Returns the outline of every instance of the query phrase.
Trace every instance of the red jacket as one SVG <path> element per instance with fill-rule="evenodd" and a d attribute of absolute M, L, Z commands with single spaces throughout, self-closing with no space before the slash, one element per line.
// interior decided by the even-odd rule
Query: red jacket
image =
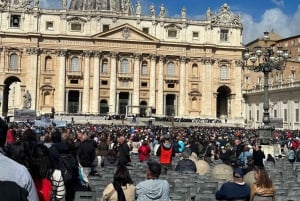
<path fill-rule="evenodd" d="M 142 161 L 148 160 L 150 156 L 151 150 L 149 146 L 147 145 L 143 145 L 139 147 L 138 151 L 139 155 L 137 156 L 139 156 L 139 160 Z"/>
<path fill-rule="evenodd" d="M 6 139 L 6 143 L 11 144 L 15 143 L 16 140 L 13 129 L 9 129 L 7 132 Z"/>

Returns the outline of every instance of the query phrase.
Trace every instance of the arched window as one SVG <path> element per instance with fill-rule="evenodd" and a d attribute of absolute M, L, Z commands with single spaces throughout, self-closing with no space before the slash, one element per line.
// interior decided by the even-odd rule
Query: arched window
<path fill-rule="evenodd" d="M 101 73 L 106 74 L 108 73 L 108 60 L 106 59 L 104 59 L 102 60 Z"/>
<path fill-rule="evenodd" d="M 176 75 L 175 74 L 175 66 L 173 62 L 169 62 L 171 63 L 168 63 L 167 70 L 167 75 L 172 76 Z"/>
<path fill-rule="evenodd" d="M 129 73 L 129 63 L 127 59 L 123 59 L 121 63 L 121 66 L 120 73 Z"/>
<path fill-rule="evenodd" d="M 147 75 L 148 73 L 148 65 L 146 61 L 142 62 L 141 74 L 143 75 Z"/>
<path fill-rule="evenodd" d="M 191 109 L 194 110 L 198 109 L 198 105 L 199 107 L 198 103 L 198 99 L 195 97 L 193 97 L 192 100 Z"/>
<path fill-rule="evenodd" d="M 48 55 L 45 59 L 45 71 L 52 71 L 53 69 L 52 58 L 49 56 Z"/>
<path fill-rule="evenodd" d="M 18 55 L 14 53 L 10 55 L 10 59 L 9 68 L 12 69 L 17 69 L 18 67 Z"/>
<path fill-rule="evenodd" d="M 192 67 L 192 75 L 193 77 L 197 77 L 198 75 L 198 65 L 197 64 L 193 64 Z"/>
<path fill-rule="evenodd" d="M 223 80 L 227 79 L 228 74 L 227 76 L 228 72 L 227 71 L 227 66 L 223 65 L 222 67 L 221 65 L 220 72 L 220 79 Z"/>
<path fill-rule="evenodd" d="M 79 58 L 77 57 L 73 57 L 71 60 L 71 66 L 70 71 L 80 71 L 79 62 Z"/>

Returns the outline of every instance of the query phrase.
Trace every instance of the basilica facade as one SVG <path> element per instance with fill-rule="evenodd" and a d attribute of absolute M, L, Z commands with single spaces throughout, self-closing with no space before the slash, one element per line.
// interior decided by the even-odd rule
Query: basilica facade
<path fill-rule="evenodd" d="M 59 114 L 110 115 L 114 114 L 148 116 L 165 116 L 211 118 L 222 118 L 234 121 L 241 121 L 243 111 L 242 107 L 243 101 L 241 83 L 242 79 L 241 56 L 243 51 L 242 40 L 242 26 L 240 16 L 234 15 L 227 4 L 221 5 L 218 12 L 212 12 L 208 7 L 203 19 L 188 19 L 188 10 L 182 8 L 177 18 L 166 16 L 167 5 L 152 5 L 146 9 L 138 2 L 133 3 L 129 0 L 96 0 L 92 1 L 74 0 L 68 5 L 65 0 L 61 0 L 61 9 L 53 10 L 40 8 L 38 1 L 33 2 L 25 0 L 2 2 L 0 6 L 0 43 L 1 47 L 0 58 L 0 98 L 3 117 L 7 115 L 12 109 L 24 107 L 24 92 L 29 92 L 31 96 L 30 109 L 34 110 L 39 114 L 48 113 L 52 110 Z M 142 10 L 148 10 L 148 14 L 143 14 Z"/>

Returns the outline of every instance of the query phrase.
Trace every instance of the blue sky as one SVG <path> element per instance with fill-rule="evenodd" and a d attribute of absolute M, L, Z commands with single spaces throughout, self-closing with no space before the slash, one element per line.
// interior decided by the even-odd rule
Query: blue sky
<path fill-rule="evenodd" d="M 152 3 L 154 4 L 157 14 L 161 4 L 164 4 L 166 8 L 166 16 L 173 17 L 179 17 L 182 6 L 185 7 L 187 11 L 187 18 L 194 19 L 203 19 L 208 6 L 214 12 L 218 12 L 220 8 L 224 3 L 228 4 L 232 12 L 236 15 L 240 12 L 244 30 L 243 28 L 244 43 L 247 43 L 263 35 L 263 32 L 272 30 L 283 37 L 288 37 L 296 35 L 300 35 L 300 0 L 226 0 L 228 1 L 220 0 L 140 0 L 142 7 L 142 13 L 148 16 L 150 12 L 149 8 Z M 60 4 L 60 0 L 40 0 L 40 7 L 59 8 Z M 134 6 L 136 1 L 137 0 L 131 0 Z"/>

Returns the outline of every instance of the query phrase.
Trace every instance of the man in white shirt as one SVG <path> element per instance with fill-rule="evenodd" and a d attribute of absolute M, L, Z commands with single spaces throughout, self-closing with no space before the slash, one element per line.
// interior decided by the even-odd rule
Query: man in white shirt
<path fill-rule="evenodd" d="M 31 176 L 26 167 L 5 156 L 4 147 L 6 139 L 6 134 L 8 127 L 6 123 L 0 117 L 0 181 L 11 181 L 17 183 L 20 187 L 24 189 L 28 192 L 27 199 L 30 201 L 39 201 L 35 185 Z"/>

